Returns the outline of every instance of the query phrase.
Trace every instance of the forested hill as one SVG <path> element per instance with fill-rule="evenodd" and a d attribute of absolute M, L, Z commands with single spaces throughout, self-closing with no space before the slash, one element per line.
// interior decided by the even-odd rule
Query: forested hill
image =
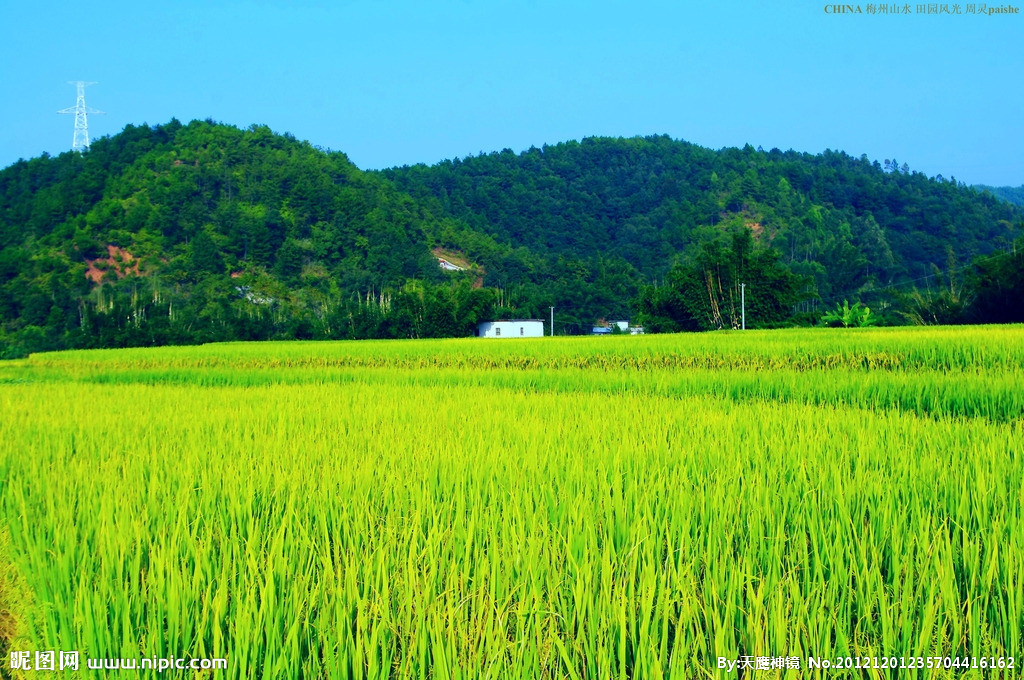
<path fill-rule="evenodd" d="M 539 256 L 581 258 L 588 262 L 622 260 L 648 281 L 663 277 L 678 258 L 694 253 L 694 246 L 737 228 L 749 228 L 761 244 L 778 250 L 787 268 L 814 278 L 814 295 L 828 300 L 932 274 L 935 265 L 946 268 L 952 252 L 956 264 L 966 264 L 975 256 L 1007 248 L 1017 233 L 1024 212 L 951 179 L 927 177 L 891 159 L 882 164 L 832 151 L 818 154 L 731 148 L 715 151 L 662 136 L 629 139 L 591 138 L 515 153 L 510 150 L 436 164 L 388 170 L 382 173 L 416 198 L 435 200 L 447 212 L 502 243 L 526 248 Z"/>
<path fill-rule="evenodd" d="M 976 184 L 974 188 L 980 191 L 987 191 L 1000 198 L 1006 201 L 1014 204 L 1018 206 L 1024 206 L 1024 185 L 1017 187 L 996 187 Z"/>
<path fill-rule="evenodd" d="M 665 328 L 715 328 L 723 323 L 694 307 L 713 269 L 719 289 L 739 275 L 751 285 L 755 326 L 814 321 L 840 298 L 871 300 L 889 285 L 921 280 L 938 266 L 959 268 L 976 256 L 1008 248 L 1024 224 L 1024 210 L 950 180 L 928 178 L 890 160 L 885 167 L 833 151 L 818 155 L 744 149 L 710 150 L 664 137 L 582 140 L 514 154 L 508 151 L 442 163 L 376 172 L 362 172 L 344 157 L 258 126 L 243 130 L 209 121 L 129 127 L 116 136 L 96 140 L 89 151 L 22 160 L 0 171 L 0 358 L 51 349 L 277 338 L 431 337 L 471 334 L 477 321 L 497 316 L 544 317 L 554 305 L 558 332 L 582 332 L 600 318 L 637 318 L 653 299 L 649 283 L 691 281 L 689 321 Z M 436 256 L 458 263 L 466 271 L 444 272 Z M 899 300 L 889 296 L 890 321 L 901 321 Z M 989 267 L 1000 282 L 1007 270 L 1001 259 Z M 805 317 L 793 315 L 800 300 Z"/>
<path fill-rule="evenodd" d="M 239 339 L 344 337 L 397 337 L 464 334 L 474 327 L 477 316 L 493 314 L 492 297 L 476 289 L 479 271 L 445 275 L 430 249 L 443 232 L 459 231 L 446 217 L 422 206 L 379 176 L 361 172 L 341 153 L 326 152 L 258 125 L 245 130 L 210 122 L 172 123 L 158 126 L 130 126 L 116 136 L 95 140 L 89 151 L 20 161 L 0 172 L 0 358 L 59 348 L 187 343 Z"/>
<path fill-rule="evenodd" d="M 0 179 L 0 240 L 7 274 L 29 259 L 44 257 L 62 261 L 81 280 L 87 260 L 106 257 L 108 244 L 130 252 L 143 272 L 158 273 L 172 281 L 187 281 L 199 274 L 264 268 L 286 283 L 295 283 L 305 263 L 319 261 L 339 286 L 362 290 L 400 284 L 407 278 L 435 276 L 437 267 L 425 245 L 429 234 L 439 229 L 441 218 L 425 211 L 387 182 L 359 170 L 341 153 L 327 153 L 259 126 L 244 131 L 228 126 L 198 121 L 186 126 L 176 122 L 156 127 L 130 127 L 114 137 L 97 140 L 86 154 L 71 153 L 19 162 L 4 170 Z"/>

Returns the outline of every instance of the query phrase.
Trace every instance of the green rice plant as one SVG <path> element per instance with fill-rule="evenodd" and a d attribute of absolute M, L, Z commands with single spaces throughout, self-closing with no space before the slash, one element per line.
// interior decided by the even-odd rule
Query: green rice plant
<path fill-rule="evenodd" d="M 757 672 L 765 677 L 863 677 L 860 671 L 807 671 L 806 656 L 1017 656 L 1024 651 L 1023 425 L 1020 416 L 1021 329 L 860 329 L 638 338 L 561 338 L 501 343 L 469 341 L 244 344 L 40 355 L 0 368 L 0 523 L 9 537 L 4 555 L 23 586 L 14 604 L 18 644 L 32 650 L 75 650 L 97 657 L 226 657 L 229 666 L 216 677 L 493 678 L 718 677 L 717 658 L 802 656 L 804 669 Z M 174 673 L 119 671 L 109 677 L 175 677 Z M 980 668 L 956 675 L 998 678 Z M 941 668 L 924 677 L 953 677 Z"/>

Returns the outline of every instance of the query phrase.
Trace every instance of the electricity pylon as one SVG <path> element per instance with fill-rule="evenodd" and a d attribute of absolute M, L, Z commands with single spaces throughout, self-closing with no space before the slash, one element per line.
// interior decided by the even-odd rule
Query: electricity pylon
<path fill-rule="evenodd" d="M 86 106 L 84 93 L 85 87 L 97 83 L 80 81 L 69 81 L 69 84 L 77 85 L 77 97 L 75 106 L 59 110 L 59 114 L 75 114 L 75 124 L 72 150 L 81 151 L 89 148 L 90 142 L 88 131 L 87 114 L 104 114 L 104 112 Z"/>

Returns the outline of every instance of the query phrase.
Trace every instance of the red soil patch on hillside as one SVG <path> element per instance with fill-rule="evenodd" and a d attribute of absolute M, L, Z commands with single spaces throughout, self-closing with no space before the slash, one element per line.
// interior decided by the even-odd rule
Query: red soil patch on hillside
<path fill-rule="evenodd" d="M 94 283 L 100 283 L 104 275 L 109 271 L 114 271 L 117 278 L 122 278 L 130 274 L 139 275 L 139 261 L 130 253 L 115 245 L 107 244 L 108 258 L 85 259 L 88 266 L 85 277 Z"/>

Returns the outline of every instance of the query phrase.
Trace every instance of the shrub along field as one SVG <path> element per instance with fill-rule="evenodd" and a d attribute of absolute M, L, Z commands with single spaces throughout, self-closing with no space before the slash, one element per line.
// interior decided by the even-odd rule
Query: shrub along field
<path fill-rule="evenodd" d="M 1024 396 L 1024 328 L 1020 327 L 806 330 L 635 337 L 253 344 L 54 353 L 0 364 L 0 559 L 0 610 L 0 644 L 10 650 L 78 650 L 84 657 L 227 657 L 226 678 L 716 678 L 718 657 L 800 657 L 802 669 L 756 671 L 755 677 L 892 677 L 892 671 L 807 671 L 807 657 L 903 657 L 1016 657 L 1012 678 L 1024 664 Z M 174 677 L 173 673 L 123 671 L 110 677 Z M 967 677 L 994 677 L 978 668 Z"/>

